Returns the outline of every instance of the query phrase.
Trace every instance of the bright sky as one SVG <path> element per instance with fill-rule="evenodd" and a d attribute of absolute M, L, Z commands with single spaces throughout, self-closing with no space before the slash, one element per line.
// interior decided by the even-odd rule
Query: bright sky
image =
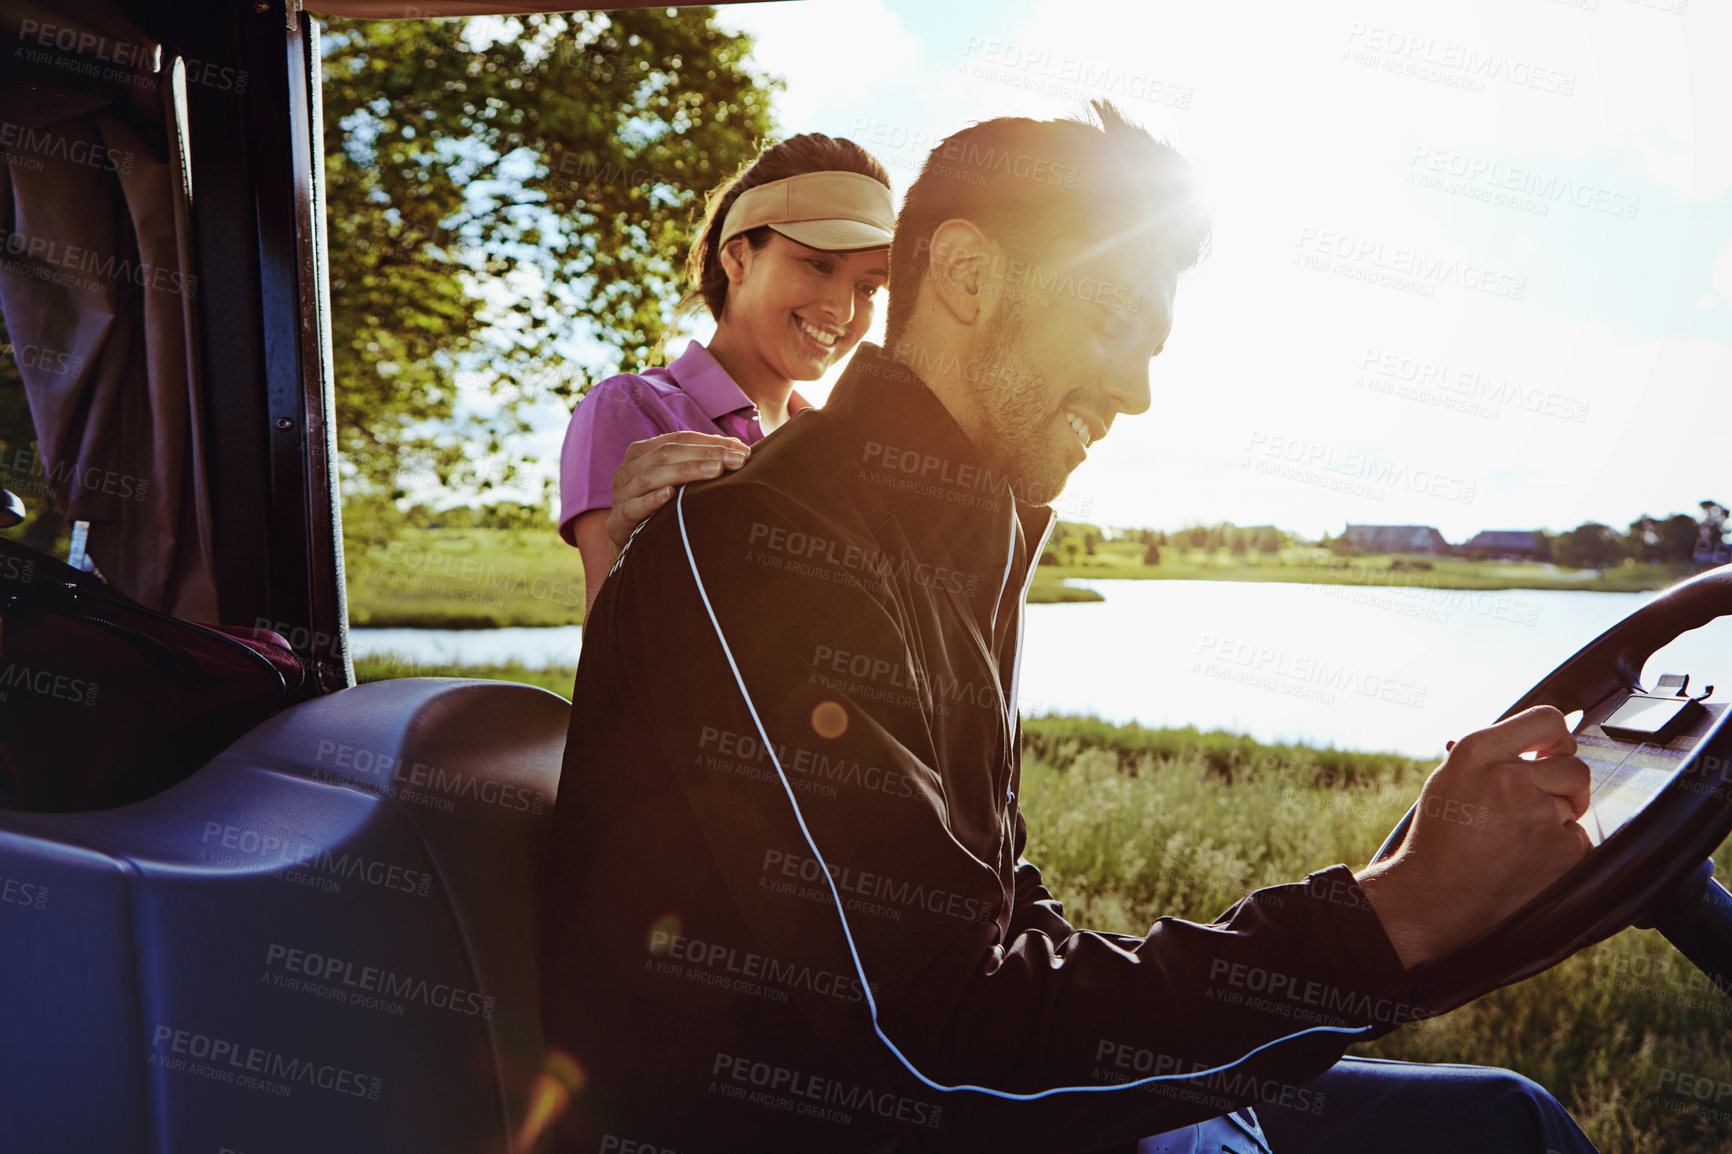
<path fill-rule="evenodd" d="M 899 198 L 936 141 L 972 121 L 1003 115 L 1066 116 L 1105 95 L 1195 161 L 1212 187 L 1218 214 L 1212 256 L 1180 285 L 1174 334 L 1154 369 L 1152 411 L 1120 422 L 1072 478 L 1060 515 L 1110 525 L 1176 528 L 1194 522 L 1272 523 L 1313 535 L 1356 522 L 1435 525 L 1454 543 L 1483 528 L 1569 528 L 1593 518 L 1622 529 L 1639 514 L 1696 513 L 1701 498 L 1732 501 L 1727 405 L 1732 399 L 1732 68 L 1732 8 L 1705 0 L 1536 0 L 1218 5 L 1147 0 L 809 0 L 722 8 L 721 20 L 758 36 L 757 65 L 787 80 L 775 111 L 782 130 L 850 136 L 889 167 Z"/>

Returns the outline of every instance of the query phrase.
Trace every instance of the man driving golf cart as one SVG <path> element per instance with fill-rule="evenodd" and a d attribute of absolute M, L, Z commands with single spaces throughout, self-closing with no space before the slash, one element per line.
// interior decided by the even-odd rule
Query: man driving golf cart
<path fill-rule="evenodd" d="M 1100 1148 L 1322 1150 L 1592 1150 L 1546 1092 L 1508 1072 L 1339 1060 L 1347 1046 L 1426 1015 L 1408 976 L 1515 912 L 1585 854 L 1589 775 L 1559 710 L 1539 706 L 1461 739 L 1426 785 L 1412 830 L 1391 859 L 1353 873 L 1341 865 L 1248 896 L 1210 926 L 1162 918 L 1143 937 L 1075 929 L 1024 854 L 1015 681 L 1023 599 L 1065 479 L 1119 416 L 1151 408 L 1150 363 L 1169 338 L 1177 276 L 1199 258 L 1210 230 L 1186 162 L 1102 103 L 1095 122 L 996 119 L 961 130 L 936 148 L 903 205 L 892 250 L 886 348 L 863 345 L 824 407 L 796 415 L 733 474 L 682 491 L 633 535 L 594 602 L 575 685 L 543 924 L 544 1021 L 550 1044 L 576 1059 L 588 1088 L 562 1123 L 566 1150 L 624 1141 L 677 1150 L 1092 1150 Z M 1228 996 L 1251 984 L 1301 992 L 1304 1005 Z"/>

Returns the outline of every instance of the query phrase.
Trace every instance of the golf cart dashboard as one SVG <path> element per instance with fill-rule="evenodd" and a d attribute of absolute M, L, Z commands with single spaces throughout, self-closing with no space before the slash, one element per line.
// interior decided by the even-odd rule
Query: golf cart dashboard
<path fill-rule="evenodd" d="M 1595 847 L 1620 830 L 1686 771 L 1726 719 L 1727 703 L 1706 703 L 1707 692 L 1696 698 L 1682 695 L 1686 678 L 1670 676 L 1662 680 L 1660 693 L 1629 691 L 1614 694 L 1584 716 L 1576 731 L 1577 755 L 1591 770 L 1590 805 L 1579 821 Z M 1663 692 L 1676 687 L 1675 695 Z"/>

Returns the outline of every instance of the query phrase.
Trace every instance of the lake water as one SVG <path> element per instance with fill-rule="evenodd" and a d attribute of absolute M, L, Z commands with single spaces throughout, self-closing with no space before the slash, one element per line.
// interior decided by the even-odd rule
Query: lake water
<path fill-rule="evenodd" d="M 1110 580 L 1074 582 L 1101 591 L 1106 601 L 1029 606 L 1019 696 L 1023 714 L 1084 713 L 1154 726 L 1194 725 L 1242 732 L 1261 739 L 1433 756 L 1447 740 L 1487 724 L 1568 656 L 1654 595 L 1514 590 L 1492 592 L 1274 583 Z M 568 628 L 471 630 L 356 629 L 350 632 L 356 657 L 396 653 L 410 662 L 484 664 L 516 660 L 533 667 L 576 664 L 582 630 Z M 1642 681 L 1651 686 L 1662 672 L 1690 672 L 1692 691 L 1719 678 L 1732 691 L 1732 618 L 1680 638 L 1651 661 Z"/>

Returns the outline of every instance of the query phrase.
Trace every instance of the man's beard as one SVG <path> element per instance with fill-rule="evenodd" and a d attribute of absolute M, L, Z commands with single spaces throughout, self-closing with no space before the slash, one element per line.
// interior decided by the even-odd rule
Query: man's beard
<path fill-rule="evenodd" d="M 1027 347 L 1024 303 L 1009 301 L 983 325 L 980 336 L 979 372 L 964 374 L 981 415 L 984 444 L 978 446 L 1011 483 L 1013 495 L 1026 502 L 1045 506 L 1058 497 L 1072 469 L 1052 451 L 1050 425 L 1055 415 L 1046 377 L 1037 371 Z"/>

